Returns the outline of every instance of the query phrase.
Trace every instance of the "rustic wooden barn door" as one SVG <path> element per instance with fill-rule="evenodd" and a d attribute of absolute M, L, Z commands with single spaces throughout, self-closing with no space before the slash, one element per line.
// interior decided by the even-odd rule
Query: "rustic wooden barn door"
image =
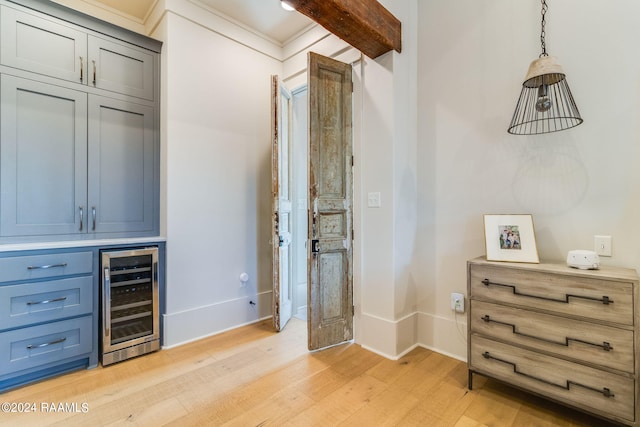
<path fill-rule="evenodd" d="M 308 251 L 309 255 L 308 306 L 308 348 L 312 351 L 353 339 L 352 243 L 352 168 L 353 164 L 352 149 L 352 70 L 350 65 L 310 52 L 308 65 L 309 103 L 309 238 Z"/>
<path fill-rule="evenodd" d="M 277 76 L 272 76 L 272 204 L 272 225 L 273 305 L 273 316 L 274 328 L 278 331 L 282 330 L 291 317 L 293 312 L 291 272 L 292 267 L 290 250 L 291 242 L 291 213 L 290 178 L 290 138 L 291 94 L 284 86 L 280 84 Z"/>

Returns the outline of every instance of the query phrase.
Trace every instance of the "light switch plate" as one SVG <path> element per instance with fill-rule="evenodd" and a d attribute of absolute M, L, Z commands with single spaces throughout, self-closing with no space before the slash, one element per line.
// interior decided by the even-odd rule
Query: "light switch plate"
<path fill-rule="evenodd" d="M 368 194 L 368 201 L 367 206 L 371 208 L 377 208 L 381 207 L 381 193 L 379 192 L 371 192 L 369 193 Z"/>
<path fill-rule="evenodd" d="M 605 256 L 609 257 L 612 256 L 612 240 L 611 236 L 595 235 L 594 238 L 594 248 L 596 253 L 600 256 Z"/>

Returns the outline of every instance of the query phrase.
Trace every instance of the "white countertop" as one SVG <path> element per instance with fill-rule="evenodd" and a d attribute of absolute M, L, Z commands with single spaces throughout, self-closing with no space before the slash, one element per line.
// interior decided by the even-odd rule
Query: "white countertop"
<path fill-rule="evenodd" d="M 49 249 L 57 249 L 82 247 L 106 246 L 136 244 L 142 244 L 162 242 L 166 242 L 166 237 L 155 236 L 153 237 L 125 238 L 113 239 L 85 240 L 59 241 L 40 242 L 28 243 L 4 244 L 0 244 L 0 252 Z"/>

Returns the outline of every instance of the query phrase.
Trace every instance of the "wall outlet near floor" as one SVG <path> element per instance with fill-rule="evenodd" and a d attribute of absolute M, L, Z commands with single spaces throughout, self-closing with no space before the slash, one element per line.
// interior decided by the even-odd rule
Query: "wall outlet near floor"
<path fill-rule="evenodd" d="M 455 312 L 464 313 L 465 309 L 464 308 L 464 295 L 460 293 L 451 293 L 451 309 L 457 311 Z"/>

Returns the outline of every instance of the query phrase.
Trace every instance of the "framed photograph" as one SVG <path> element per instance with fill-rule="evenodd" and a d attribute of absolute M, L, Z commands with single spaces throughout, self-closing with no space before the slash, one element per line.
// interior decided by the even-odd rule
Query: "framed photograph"
<path fill-rule="evenodd" d="M 521 262 L 530 263 L 539 263 L 539 259 L 537 249 L 534 229 L 532 215 L 524 214 L 486 214 L 484 217 L 486 252 L 486 260 L 493 261 Z"/>

